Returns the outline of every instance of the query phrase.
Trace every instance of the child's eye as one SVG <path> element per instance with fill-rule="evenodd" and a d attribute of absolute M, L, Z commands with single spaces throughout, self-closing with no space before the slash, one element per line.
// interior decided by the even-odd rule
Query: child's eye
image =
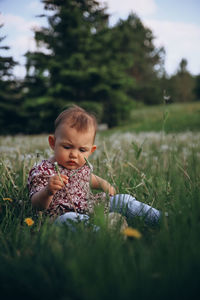
<path fill-rule="evenodd" d="M 70 149 L 70 146 L 63 146 L 64 149 Z"/>
<path fill-rule="evenodd" d="M 82 148 L 80 148 L 80 152 L 86 152 L 86 149 Z"/>

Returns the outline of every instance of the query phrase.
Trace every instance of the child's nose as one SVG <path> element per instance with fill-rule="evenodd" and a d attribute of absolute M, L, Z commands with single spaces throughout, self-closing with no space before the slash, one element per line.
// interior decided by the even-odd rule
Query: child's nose
<path fill-rule="evenodd" d="M 77 156 L 77 151 L 73 149 L 73 150 L 70 151 L 70 158 L 76 158 Z"/>

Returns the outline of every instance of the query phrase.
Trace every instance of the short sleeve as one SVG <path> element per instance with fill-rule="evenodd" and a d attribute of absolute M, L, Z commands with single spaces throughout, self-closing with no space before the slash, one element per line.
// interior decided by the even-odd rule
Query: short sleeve
<path fill-rule="evenodd" d="M 43 188 L 48 184 L 49 177 L 53 175 L 54 174 L 53 170 L 52 170 L 45 166 L 45 163 L 43 163 L 39 165 L 32 168 L 29 173 L 28 179 L 28 183 L 29 197 L 31 198 L 33 194 L 34 194 L 39 191 Z"/>

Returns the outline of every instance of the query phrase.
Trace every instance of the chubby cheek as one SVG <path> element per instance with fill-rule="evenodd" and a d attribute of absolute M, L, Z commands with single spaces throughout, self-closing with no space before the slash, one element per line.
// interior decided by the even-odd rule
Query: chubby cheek
<path fill-rule="evenodd" d="M 91 153 L 86 153 L 84 156 L 84 161 L 85 159 L 85 158 L 89 158 L 90 154 Z"/>
<path fill-rule="evenodd" d="M 80 154 L 78 158 L 79 162 L 79 163 L 84 164 L 85 162 L 84 156 L 85 157 L 87 158 L 87 156 L 83 154 L 81 154 L 81 156 Z"/>
<path fill-rule="evenodd" d="M 88 158 L 89 155 L 86 153 L 81 153 L 79 156 L 79 164 L 84 165 L 86 163 L 85 158 Z"/>
<path fill-rule="evenodd" d="M 82 157 L 84 157 L 88 158 L 90 154 L 90 152 L 88 151 L 81 153 Z"/>
<path fill-rule="evenodd" d="M 88 159 L 92 153 L 90 152 L 85 152 L 82 157 L 83 157 L 84 162 L 85 164 L 85 158 Z"/>
<path fill-rule="evenodd" d="M 57 151 L 55 151 L 55 156 L 57 159 L 58 160 L 63 160 L 64 159 L 65 160 L 68 156 L 68 154 L 66 150 L 62 149 L 57 149 Z"/>

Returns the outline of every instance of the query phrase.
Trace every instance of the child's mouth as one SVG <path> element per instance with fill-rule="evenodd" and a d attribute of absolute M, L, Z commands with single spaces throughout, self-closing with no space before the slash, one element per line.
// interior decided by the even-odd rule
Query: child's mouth
<path fill-rule="evenodd" d="M 67 164 L 71 166 L 75 165 L 76 164 L 75 161 L 68 161 Z"/>

